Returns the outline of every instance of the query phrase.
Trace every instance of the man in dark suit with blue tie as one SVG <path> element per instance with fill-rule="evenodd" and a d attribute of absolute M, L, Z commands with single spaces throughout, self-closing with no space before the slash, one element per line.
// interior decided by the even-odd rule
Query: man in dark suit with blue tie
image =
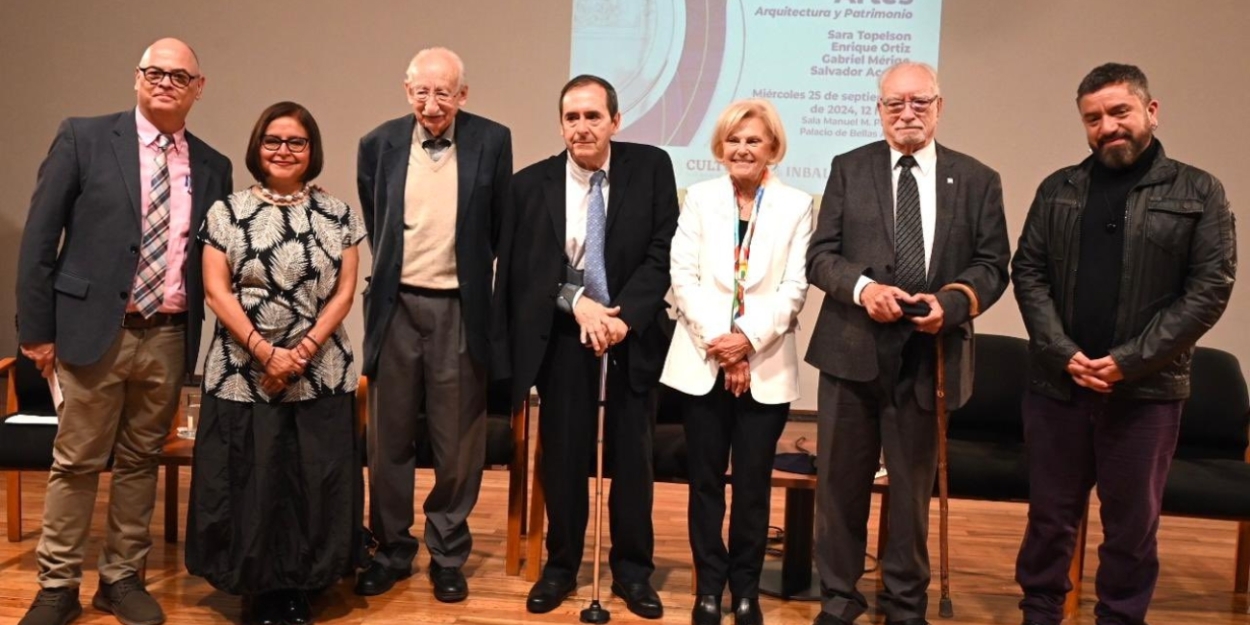
<path fill-rule="evenodd" d="M 368 568 L 357 577 L 356 593 L 368 596 L 387 592 L 398 579 L 409 576 L 419 543 L 411 534 L 417 438 L 428 433 L 434 461 L 435 482 L 425 502 L 425 541 L 431 555 L 429 571 L 436 600 L 455 603 L 468 597 L 468 585 L 462 571 L 473 542 L 467 521 L 479 495 L 486 448 L 486 398 L 490 352 L 488 341 L 493 267 L 512 167 L 511 131 L 502 125 L 459 109 L 469 95 L 462 59 L 443 47 L 421 50 L 410 63 L 404 85 L 413 113 L 385 123 L 361 139 L 358 158 L 358 191 L 373 253 L 372 276 L 365 294 L 365 339 L 363 373 L 372 380 L 368 434 L 372 531 L 380 546 Z"/>
<path fill-rule="evenodd" d="M 145 51 L 134 74 L 137 108 L 109 115 L 64 120 L 39 171 L 19 254 L 17 295 L 20 349 L 49 377 L 55 372 L 63 393 L 37 558 L 41 591 L 21 625 L 63 625 L 81 613 L 78 590 L 100 472 L 113 460 L 107 531 L 99 563 L 100 585 L 92 604 L 126 623 L 159 624 L 165 616 L 137 575 L 152 544 L 148 528 L 155 501 L 159 457 L 177 407 L 185 372 L 194 371 L 203 317 L 203 291 L 197 233 L 209 206 L 230 194 L 233 174 L 229 160 L 185 130 L 185 120 L 206 85 L 195 54 L 183 41 L 162 38 Z"/>
<path fill-rule="evenodd" d="M 607 464 L 612 477 L 610 504 L 612 592 L 625 599 L 631 612 L 646 618 L 661 618 L 664 609 L 651 584 L 654 542 L 651 518 L 653 490 L 652 445 L 655 389 L 669 343 L 658 320 L 666 314 L 665 295 L 669 287 L 669 249 L 678 214 L 675 180 L 669 156 L 656 147 L 610 141 L 621 124 L 615 89 L 602 78 L 585 75 L 570 80 L 560 94 L 561 127 L 568 151 L 526 167 L 514 178 L 498 272 L 492 347 L 496 349 L 497 377 L 512 377 L 513 404 L 518 404 L 536 384 L 542 407 L 539 429 L 542 451 L 539 473 L 546 493 L 548 563 L 529 594 L 526 609 L 537 614 L 552 611 L 576 588 L 576 578 L 582 559 L 587 521 L 587 480 L 594 456 L 600 355 L 609 353 L 605 431 Z"/>
<path fill-rule="evenodd" d="M 944 355 L 946 403 L 953 409 L 965 404 L 972 391 L 973 318 L 996 302 L 1006 288 L 1009 253 L 999 174 L 974 159 L 936 143 L 934 137 L 943 104 L 935 70 L 923 63 L 901 62 L 886 69 L 880 77 L 878 109 L 886 139 L 835 157 L 808 252 L 808 280 L 826 293 L 806 358 L 821 371 L 818 399 L 818 473 L 816 558 L 823 590 L 823 606 L 815 625 L 848 625 L 867 609 L 867 600 L 855 587 L 863 572 L 872 483 L 882 451 L 889 476 L 890 509 L 887 545 L 879 556 L 884 589 L 878 600 L 888 625 L 924 625 L 930 572 L 927 548 L 929 504 L 935 480 L 937 449 L 935 403 L 937 356 Z"/>

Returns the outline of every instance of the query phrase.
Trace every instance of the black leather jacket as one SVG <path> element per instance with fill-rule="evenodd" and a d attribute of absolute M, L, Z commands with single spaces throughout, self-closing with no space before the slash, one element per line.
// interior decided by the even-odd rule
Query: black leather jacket
<path fill-rule="evenodd" d="M 1126 379 L 1115 385 L 1113 398 L 1172 400 L 1188 398 L 1190 391 L 1190 367 L 1194 344 L 1222 315 L 1234 285 L 1236 262 L 1234 222 L 1222 184 L 1206 171 L 1169 159 L 1161 148 L 1148 172 L 1130 193 L 1126 204 L 1124 253 L 1112 356 Z M 1078 165 L 1057 171 L 1042 182 L 1032 204 L 1011 265 L 1014 290 L 1030 339 L 1030 389 L 1058 399 L 1069 399 L 1075 384 L 1065 368 L 1079 348 L 1068 335 L 1072 326 L 1080 244 L 1080 221 L 1085 207 L 1093 156 Z"/>

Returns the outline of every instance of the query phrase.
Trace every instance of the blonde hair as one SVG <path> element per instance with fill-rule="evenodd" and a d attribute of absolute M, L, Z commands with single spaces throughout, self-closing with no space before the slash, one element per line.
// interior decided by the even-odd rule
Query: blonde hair
<path fill-rule="evenodd" d="M 768 100 L 756 98 L 734 101 L 721 113 L 716 123 L 711 142 L 712 153 L 716 160 L 722 161 L 724 157 L 724 139 L 744 121 L 751 118 L 759 119 L 774 142 L 773 151 L 768 164 L 775 165 L 783 159 L 787 149 L 787 141 L 783 125 L 775 108 Z"/>

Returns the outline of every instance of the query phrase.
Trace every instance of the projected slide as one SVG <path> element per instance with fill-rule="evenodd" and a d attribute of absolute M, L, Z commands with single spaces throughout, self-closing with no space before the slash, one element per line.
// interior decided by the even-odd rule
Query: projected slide
<path fill-rule="evenodd" d="M 776 171 L 783 181 L 813 193 L 822 193 L 832 156 L 882 137 L 876 110 L 876 78 L 886 66 L 906 58 L 937 65 L 942 0 L 574 0 L 571 74 L 592 73 L 608 79 L 618 90 L 623 121 L 617 139 L 662 146 L 672 155 L 680 187 L 722 174 L 722 168 L 711 156 L 709 144 L 717 115 L 733 100 L 758 96 L 771 100 L 781 114 L 789 142 L 788 154 Z"/>

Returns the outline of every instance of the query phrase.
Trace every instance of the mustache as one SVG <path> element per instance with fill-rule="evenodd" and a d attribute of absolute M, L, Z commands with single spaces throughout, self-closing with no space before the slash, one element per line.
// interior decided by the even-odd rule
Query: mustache
<path fill-rule="evenodd" d="M 1120 139 L 1131 141 L 1132 138 L 1128 132 L 1118 132 L 1117 133 L 1101 138 L 1098 143 L 1099 147 L 1103 147 L 1112 142 Z"/>

